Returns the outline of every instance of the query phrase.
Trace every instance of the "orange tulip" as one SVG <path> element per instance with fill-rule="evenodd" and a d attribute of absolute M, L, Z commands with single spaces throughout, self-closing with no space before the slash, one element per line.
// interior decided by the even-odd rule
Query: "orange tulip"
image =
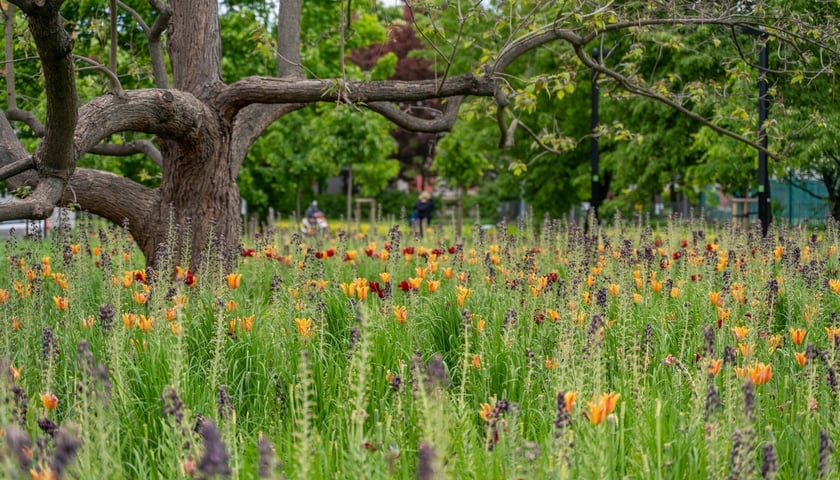
<path fill-rule="evenodd" d="M 794 352 L 794 357 L 796 362 L 800 367 L 804 367 L 807 363 L 807 357 L 805 353 L 806 352 Z"/>
<path fill-rule="evenodd" d="M 357 284 L 356 289 L 356 294 L 360 300 L 366 300 L 367 297 L 370 290 L 370 288 L 367 282 L 362 282 Z"/>
<path fill-rule="evenodd" d="M 251 331 L 252 329 L 255 318 L 254 314 L 251 315 L 246 317 L 242 317 L 240 320 L 240 324 L 243 330 L 247 332 Z"/>
<path fill-rule="evenodd" d="M 64 274 L 60 273 L 53 273 L 49 275 L 54 284 L 57 284 L 62 290 L 66 290 L 68 286 L 68 282 Z"/>
<path fill-rule="evenodd" d="M 136 320 L 137 326 L 141 331 L 146 332 L 150 332 L 153 328 L 155 320 L 152 316 L 147 317 L 144 315 L 139 315 L 138 319 Z"/>
<path fill-rule="evenodd" d="M 148 296 L 147 294 L 142 292 L 134 291 L 133 294 L 134 301 L 139 304 L 144 304 L 147 302 Z"/>
<path fill-rule="evenodd" d="M 240 286 L 242 274 L 238 273 L 229 273 L 225 278 L 230 289 L 236 289 Z"/>
<path fill-rule="evenodd" d="M 408 279 L 408 283 L 412 290 L 419 290 L 420 287 L 422 283 L 423 279 L 422 277 L 414 277 Z"/>
<path fill-rule="evenodd" d="M 9 373 L 11 374 L 12 378 L 13 381 L 17 381 L 19 378 L 23 367 L 17 368 L 13 366 L 15 365 L 10 365 L 9 368 Z"/>
<path fill-rule="evenodd" d="M 55 296 L 52 298 L 54 303 L 59 310 L 66 310 L 69 306 L 69 298 L 65 297 L 61 297 Z"/>
<path fill-rule="evenodd" d="M 473 314 L 473 317 L 478 317 L 475 323 L 475 327 L 477 332 L 480 333 L 484 330 L 486 325 L 486 321 L 482 318 L 477 315 Z"/>
<path fill-rule="evenodd" d="M 593 402 L 587 402 L 588 412 L 587 416 L 591 423 L 595 425 L 601 424 L 607 416 L 613 412 L 619 398 L 619 393 L 611 392 L 606 394 L 602 394 L 597 403 Z"/>
<path fill-rule="evenodd" d="M 121 317 L 124 323 L 125 328 L 129 328 L 133 327 L 136 321 L 137 317 L 138 316 L 134 313 L 126 312 L 127 313 L 122 313 Z"/>
<path fill-rule="evenodd" d="M 739 343 L 738 345 L 741 355 L 746 358 L 747 357 L 751 356 L 754 351 L 755 345 L 756 344 Z"/>
<path fill-rule="evenodd" d="M 314 328 L 312 325 L 312 320 L 308 318 L 295 318 L 295 321 L 299 335 L 306 340 L 314 338 L 315 333 Z"/>
<path fill-rule="evenodd" d="M 472 292 L 471 289 L 458 285 L 460 286 L 456 286 L 456 302 L 459 307 L 462 307 L 467 298 L 471 295 Z"/>
<path fill-rule="evenodd" d="M 723 361 L 722 359 L 713 359 L 712 361 L 711 359 L 707 368 L 708 373 L 713 376 L 717 375 L 721 369 Z"/>
<path fill-rule="evenodd" d="M 745 340 L 750 330 L 748 327 L 740 326 L 738 327 L 733 327 L 731 330 L 735 337 L 736 341 L 741 341 Z"/>
<path fill-rule="evenodd" d="M 491 422 L 494 418 L 493 412 L 495 407 L 487 403 L 482 403 L 481 408 L 479 412 L 480 417 L 486 422 Z"/>
<path fill-rule="evenodd" d="M 652 290 L 656 293 L 662 292 L 661 291 L 663 285 L 661 281 L 651 279 L 650 283 L 651 283 Z"/>
<path fill-rule="evenodd" d="M 53 393 L 49 392 L 50 393 L 40 394 L 40 399 L 43 407 L 47 410 L 53 410 L 57 407 L 58 399 Z"/>
<path fill-rule="evenodd" d="M 564 394 L 565 408 L 567 413 L 570 414 L 573 412 L 573 406 L 575 402 L 578 392 L 576 391 L 571 391 L 569 392 L 565 392 Z"/>
<path fill-rule="evenodd" d="M 405 306 L 393 306 L 393 312 L 398 322 L 402 324 L 407 320 L 407 310 Z"/>
<path fill-rule="evenodd" d="M 761 385 L 766 383 L 770 381 L 772 377 L 772 367 L 770 364 L 756 363 L 755 365 L 747 367 L 747 371 L 752 382 L 756 385 Z"/>

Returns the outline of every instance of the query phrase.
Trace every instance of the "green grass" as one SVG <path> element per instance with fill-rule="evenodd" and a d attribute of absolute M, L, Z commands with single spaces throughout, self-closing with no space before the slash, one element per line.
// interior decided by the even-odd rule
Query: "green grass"
<path fill-rule="evenodd" d="M 162 270 L 144 284 L 134 279 L 142 264 L 125 232 L 84 223 L 76 230 L 44 242 L 6 242 L 0 286 L 9 296 L 0 307 L 0 360 L 21 370 L 18 380 L 0 381 L 5 471 L 43 471 L 54 462 L 56 446 L 65 445 L 39 428 L 39 419 L 49 419 L 81 444 L 62 473 L 71 478 L 206 478 L 208 444 L 200 434 L 202 421 L 217 426 L 232 478 L 258 478 L 261 468 L 268 478 L 472 478 L 815 478 L 838 471 L 836 457 L 828 451 L 838 440 L 838 348 L 826 329 L 839 327 L 840 295 L 830 280 L 838 280 L 837 230 L 832 225 L 812 239 L 812 232 L 782 228 L 771 239 L 695 224 L 670 224 L 660 232 L 624 225 L 585 234 L 578 229 L 560 225 L 538 234 L 527 229 L 474 237 L 451 254 L 453 233 L 439 227 L 421 241 L 403 233 L 399 239 L 387 237 L 389 228 L 351 238 L 297 239 L 287 227 L 255 247 L 256 257 L 240 258 L 233 271 L 243 274 L 239 288 L 229 288 L 216 255 L 198 272 L 194 287 Z M 381 273 L 391 275 L 390 296 L 348 294 L 349 284 L 383 283 Z M 619 395 L 615 408 L 596 424 L 588 406 L 610 391 Z M 759 363 L 772 365 L 772 380 L 759 386 L 735 373 Z M 571 414 L 558 425 L 557 392 L 578 392 Z M 32 439 L 32 460 L 19 465 L 19 428 Z M 711 360 L 725 358 L 725 350 L 736 352 L 715 376 L 706 371 Z M 45 410 L 39 395 L 53 392 L 59 400 L 56 410 Z M 794 346 L 788 329 L 807 328 L 805 343 Z M 399 284 L 422 275 L 419 290 L 403 291 Z M 99 313 L 106 304 L 114 313 L 110 328 Z M 732 327 L 749 327 L 746 339 L 736 340 Z M 171 318 L 173 295 L 187 299 Z M 53 296 L 69 298 L 68 309 L 58 310 Z M 808 351 L 807 365 L 799 366 L 793 354 Z M 396 306 L 407 307 L 404 324 L 393 314 Z M 45 327 L 56 338 L 44 354 Z M 273 446 L 270 452 L 257 448 L 262 436 Z M 721 292 L 721 305 L 713 305 L 708 293 Z M 134 292 L 149 294 L 146 304 L 136 303 Z M 177 415 L 170 413 L 172 401 L 181 401 Z M 308 332 L 295 319 L 312 320 Z M 400 244 L 386 253 L 386 241 Z M 140 314 L 155 323 L 139 324 Z M 91 353 L 78 349 L 84 339 Z M 428 281 L 441 282 L 433 293 Z"/>

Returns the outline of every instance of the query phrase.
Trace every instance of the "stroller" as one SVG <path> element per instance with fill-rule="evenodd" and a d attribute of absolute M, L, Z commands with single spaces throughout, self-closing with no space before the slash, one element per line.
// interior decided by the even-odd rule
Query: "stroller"
<path fill-rule="evenodd" d="M 305 235 L 315 236 L 313 235 L 326 235 L 329 231 L 328 224 L 324 214 L 321 212 L 316 212 L 312 217 L 303 217 L 301 231 Z"/>

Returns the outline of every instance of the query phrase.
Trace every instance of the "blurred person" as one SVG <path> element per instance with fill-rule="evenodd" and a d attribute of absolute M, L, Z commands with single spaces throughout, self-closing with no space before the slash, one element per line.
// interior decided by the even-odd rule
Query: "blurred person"
<path fill-rule="evenodd" d="M 424 224 L 430 223 L 433 211 L 434 211 L 435 205 L 430 193 L 427 191 L 423 191 L 419 196 L 419 198 L 413 209 L 412 216 L 413 222 L 416 226 L 420 237 L 423 237 Z"/>

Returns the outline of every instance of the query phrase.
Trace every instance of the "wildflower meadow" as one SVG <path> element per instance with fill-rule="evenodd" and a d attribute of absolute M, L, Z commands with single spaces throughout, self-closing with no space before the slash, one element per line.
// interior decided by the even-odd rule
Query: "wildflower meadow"
<path fill-rule="evenodd" d="M 46 240 L 13 239 L 4 242 L 0 281 L 0 414 L 3 478 L 164 479 L 191 478 L 398 479 L 807 478 L 836 478 L 840 414 L 837 370 L 840 366 L 840 267 L 837 224 L 819 228 L 775 226 L 766 238 L 759 230 L 675 220 L 655 229 L 641 220 L 616 220 L 609 228 L 546 221 L 539 225 L 500 225 L 488 232 L 476 226 L 457 242 L 445 226 L 434 225 L 419 239 L 397 224 L 386 233 L 342 234 L 313 239 L 283 228 L 244 240 L 239 251 L 217 251 L 211 238 L 204 258 L 192 258 L 187 250 L 176 265 L 170 248 L 162 247 L 156 267 L 147 269 L 125 230 L 85 218 L 72 230 L 61 230 Z M 171 232 L 169 246 L 177 243 L 179 232 Z"/>

